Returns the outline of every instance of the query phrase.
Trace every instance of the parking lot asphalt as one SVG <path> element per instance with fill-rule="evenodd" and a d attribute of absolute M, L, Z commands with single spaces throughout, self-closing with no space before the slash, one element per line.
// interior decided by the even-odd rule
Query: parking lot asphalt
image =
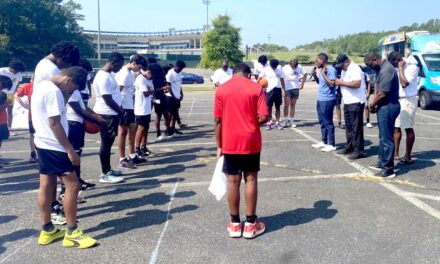
<path fill-rule="evenodd" d="M 28 163 L 28 135 L 26 131 L 16 131 L 17 135 L 4 142 L 0 152 L 0 157 L 10 163 L 0 173 L 0 263 L 440 263 L 440 178 L 439 173 L 440 153 L 440 110 L 418 110 L 416 117 L 416 139 L 413 164 L 397 168 L 397 178 L 388 180 L 374 178 L 367 167 L 378 159 L 378 127 L 364 129 L 368 157 L 352 162 L 334 153 L 323 153 L 310 147 L 320 139 L 316 110 L 316 85 L 308 82 L 298 101 L 296 119 L 299 127 L 277 131 L 263 131 L 263 147 L 259 185 L 258 216 L 267 226 L 266 234 L 252 240 L 229 238 L 226 229 L 228 211 L 225 199 L 217 202 L 208 189 L 216 161 L 216 148 L 213 131 L 213 92 L 188 92 L 182 105 L 181 114 L 185 123 L 190 124 L 182 136 L 149 145 L 155 155 L 137 169 L 124 171 L 125 182 L 117 185 L 98 184 L 99 168 L 99 136 L 87 135 L 82 164 L 82 175 L 88 181 L 97 183 L 97 188 L 81 193 L 87 201 L 79 205 L 78 215 L 81 228 L 99 240 L 99 246 L 85 250 L 63 249 L 60 241 L 44 247 L 36 245 L 40 227 L 36 202 L 38 184 L 37 165 Z M 336 141 L 339 149 L 343 146 L 346 131 L 336 128 Z M 113 165 L 117 166 L 116 144 L 113 149 Z M 156 134 L 151 130 L 150 140 L 154 140 Z"/>

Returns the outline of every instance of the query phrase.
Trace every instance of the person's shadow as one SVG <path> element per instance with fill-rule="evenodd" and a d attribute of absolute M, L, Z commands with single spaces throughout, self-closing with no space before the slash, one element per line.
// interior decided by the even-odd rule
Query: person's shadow
<path fill-rule="evenodd" d="M 332 204 L 332 202 L 328 200 L 321 200 L 314 203 L 314 208 L 300 208 L 293 210 L 284 212 L 276 215 L 265 217 L 259 218 L 266 226 L 266 233 L 277 231 L 284 228 L 288 226 L 294 226 L 304 224 L 312 221 L 316 219 L 331 219 L 337 214 L 338 210 L 329 208 Z"/>

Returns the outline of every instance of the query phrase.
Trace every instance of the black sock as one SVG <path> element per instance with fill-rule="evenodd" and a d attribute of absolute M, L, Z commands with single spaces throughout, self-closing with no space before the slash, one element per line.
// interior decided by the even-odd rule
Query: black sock
<path fill-rule="evenodd" d="M 31 152 L 30 156 L 34 158 L 36 158 L 36 152 L 35 151 L 31 151 Z"/>
<path fill-rule="evenodd" d="M 240 223 L 240 216 L 238 215 L 232 215 L 231 213 L 231 222 L 234 223 Z"/>
<path fill-rule="evenodd" d="M 367 123 L 370 123 L 370 119 L 368 118 L 366 119 Z"/>
<path fill-rule="evenodd" d="M 257 218 L 257 217 L 256 215 L 251 215 L 253 216 L 246 216 L 246 222 L 253 223 L 251 224 L 255 223 L 255 222 Z"/>
<path fill-rule="evenodd" d="M 67 234 L 69 235 L 73 232 L 78 228 L 77 224 L 75 224 L 71 226 L 67 226 Z"/>
<path fill-rule="evenodd" d="M 49 232 L 53 231 L 55 227 L 54 226 L 52 223 L 53 222 L 50 222 L 42 226 L 42 228 L 44 231 Z"/>
<path fill-rule="evenodd" d="M 338 126 L 341 126 L 341 122 L 338 122 Z"/>

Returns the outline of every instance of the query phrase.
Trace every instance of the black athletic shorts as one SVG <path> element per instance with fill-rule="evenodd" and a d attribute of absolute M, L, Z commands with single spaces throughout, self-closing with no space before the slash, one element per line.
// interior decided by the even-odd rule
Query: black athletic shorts
<path fill-rule="evenodd" d="M 125 126 L 129 126 L 127 125 L 133 124 L 135 123 L 135 119 L 134 110 L 132 109 L 124 109 L 126 113 L 127 113 L 126 118 L 121 118 L 119 124 Z"/>
<path fill-rule="evenodd" d="M 142 116 L 136 116 L 136 124 L 144 127 L 144 128 L 147 132 L 149 129 L 150 124 L 151 120 L 151 115 L 146 115 Z"/>
<path fill-rule="evenodd" d="M 167 100 L 165 95 L 158 97 L 156 97 L 153 99 L 154 107 L 156 114 L 159 115 L 163 114 L 166 110 L 167 112 Z M 156 100 L 159 100 L 160 102 L 158 105 L 156 102 Z"/>
<path fill-rule="evenodd" d="M 99 115 L 103 118 L 104 118 L 107 124 L 107 125 L 101 128 L 101 132 L 100 133 L 101 139 L 115 138 L 118 134 L 118 127 L 120 119 L 121 118 L 117 115 Z"/>
<path fill-rule="evenodd" d="M 80 150 L 84 145 L 85 131 L 84 124 L 79 122 L 73 121 L 68 121 L 68 138 L 75 151 Z"/>
<path fill-rule="evenodd" d="M 28 127 L 30 135 L 31 134 L 35 134 L 35 130 L 32 122 L 33 121 L 28 122 Z"/>
<path fill-rule="evenodd" d="M 266 96 L 267 104 L 268 107 L 272 107 L 275 103 L 275 106 L 281 106 L 282 102 L 282 92 L 281 88 L 275 88 L 269 92 L 266 92 Z"/>
<path fill-rule="evenodd" d="M 181 105 L 181 101 L 172 96 L 170 98 L 168 95 L 166 99 L 167 103 L 167 108 L 168 112 L 173 114 L 174 113 L 180 109 Z"/>
<path fill-rule="evenodd" d="M 341 105 L 342 101 L 342 93 L 340 88 L 339 86 L 336 90 L 336 101 L 335 105 Z"/>
<path fill-rule="evenodd" d="M 39 170 L 40 174 L 43 174 L 51 176 L 65 176 L 69 174 L 74 171 L 74 167 L 68 157 L 67 153 L 58 151 L 44 149 L 36 148 L 38 157 L 39 165 Z"/>
<path fill-rule="evenodd" d="M 260 152 L 255 154 L 224 154 L 224 162 L 222 171 L 227 175 L 237 175 L 248 172 L 256 172 L 260 171 Z"/>

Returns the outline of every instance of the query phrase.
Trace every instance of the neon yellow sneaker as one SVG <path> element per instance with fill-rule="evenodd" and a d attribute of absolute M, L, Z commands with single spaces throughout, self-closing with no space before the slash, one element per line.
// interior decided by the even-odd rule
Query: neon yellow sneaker
<path fill-rule="evenodd" d="M 64 237 L 63 243 L 63 247 L 73 247 L 81 249 L 89 248 L 97 244 L 97 240 L 94 239 L 90 237 L 86 234 L 79 228 L 78 228 L 68 236 L 67 232 Z"/>
<path fill-rule="evenodd" d="M 38 243 L 40 245 L 47 245 L 55 241 L 56 240 L 65 236 L 66 231 L 67 230 L 63 229 L 54 228 L 51 232 L 47 232 L 43 230 L 41 231 L 39 236 Z"/>

